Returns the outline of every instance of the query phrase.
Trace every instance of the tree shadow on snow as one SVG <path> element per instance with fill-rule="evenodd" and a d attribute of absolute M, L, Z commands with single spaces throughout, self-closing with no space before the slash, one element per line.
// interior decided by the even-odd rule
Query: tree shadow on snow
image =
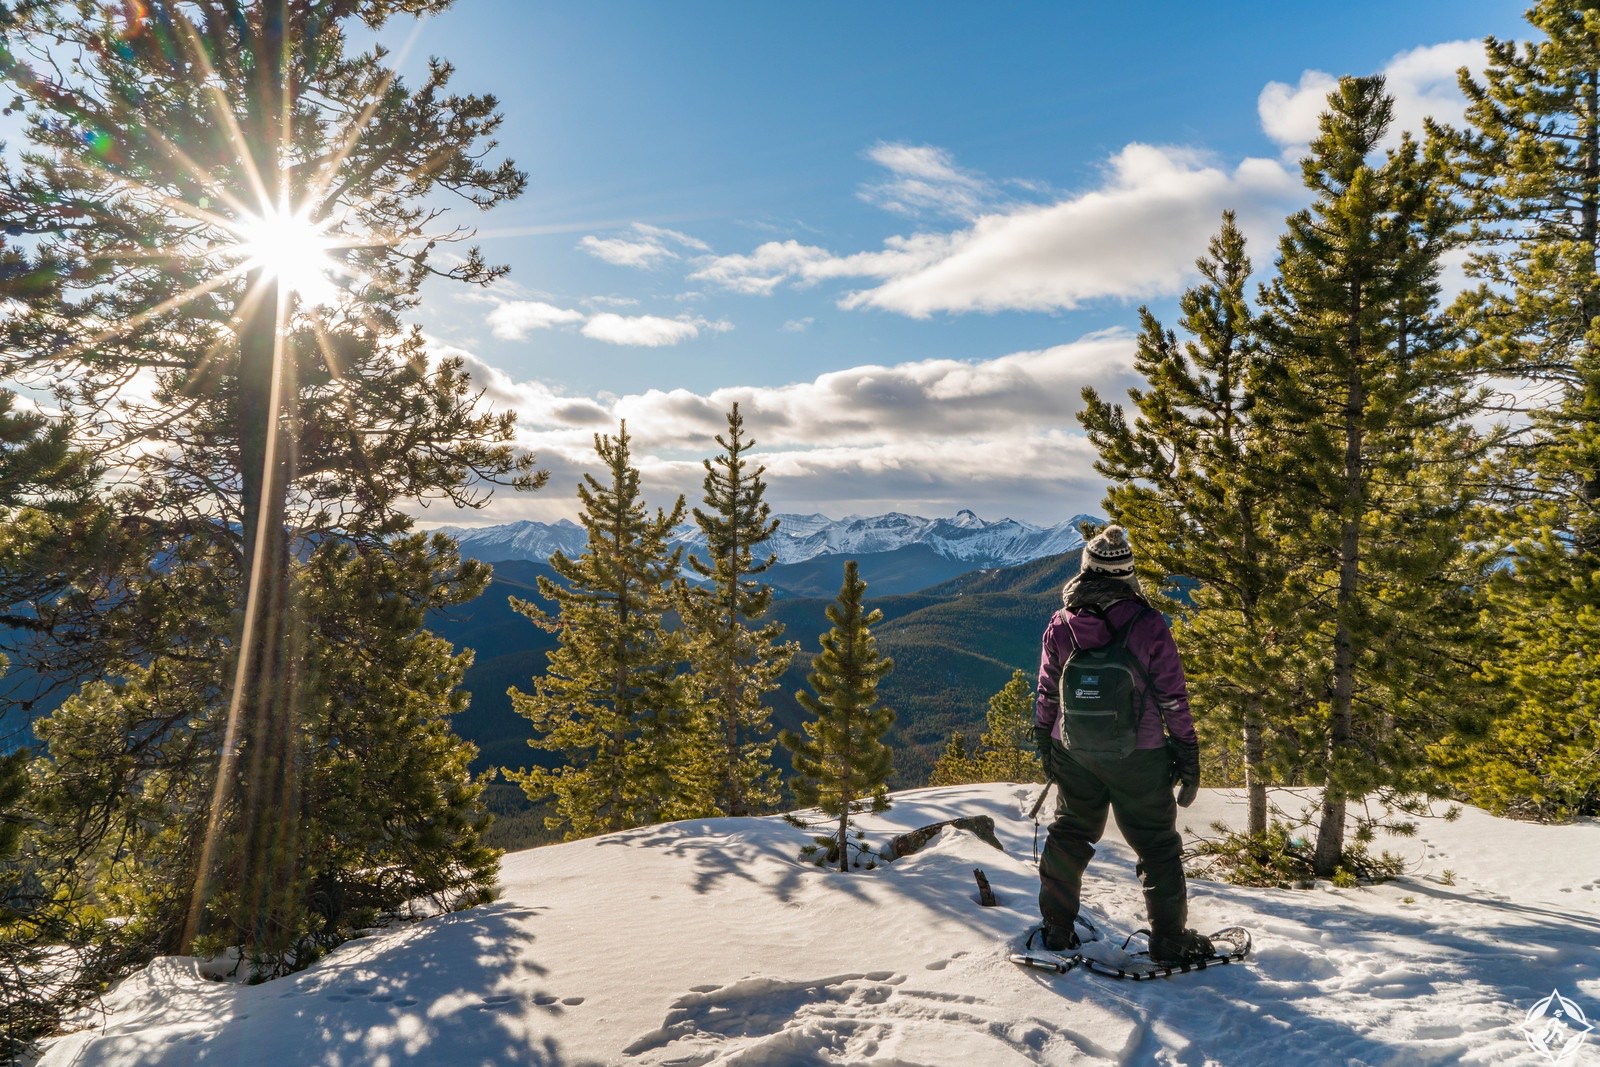
<path fill-rule="evenodd" d="M 213 1026 L 178 1039 L 188 1045 L 183 1063 L 228 1064 L 259 1061 L 263 1049 L 271 1049 L 273 1061 L 300 1065 L 414 1062 L 459 1065 L 512 1063 L 542 1067 L 585 1067 L 590 1062 L 570 1059 L 552 1034 L 570 1025 L 583 1000 L 541 985 L 546 969 L 531 961 L 540 911 L 501 900 L 346 944 L 318 964 L 293 976 L 238 990 L 233 1017 L 212 1018 Z M 138 1062 L 164 1062 L 160 1056 L 134 1056 Z"/>
<path fill-rule="evenodd" d="M 860 869 L 843 875 L 835 869 L 827 870 L 801 858 L 800 849 L 811 842 L 811 834 L 768 817 L 756 819 L 722 819 L 659 825 L 612 835 L 596 843 L 603 845 L 658 848 L 692 866 L 694 874 L 692 890 L 702 896 L 724 889 L 729 881 L 740 882 L 774 896 L 781 904 L 794 903 L 798 891 L 809 879 L 831 875 L 841 877 L 841 891 L 858 895 L 862 887 L 850 885 L 850 879 L 871 873 Z"/>

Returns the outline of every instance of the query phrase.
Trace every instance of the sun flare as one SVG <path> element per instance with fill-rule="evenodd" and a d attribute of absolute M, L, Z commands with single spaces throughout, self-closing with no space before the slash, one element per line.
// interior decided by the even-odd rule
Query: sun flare
<path fill-rule="evenodd" d="M 281 207 L 239 219 L 233 226 L 237 241 L 234 251 L 244 271 L 259 270 L 308 302 L 319 304 L 331 301 L 337 290 L 333 277 L 337 266 L 330 254 L 335 245 L 328 232 L 328 222 L 313 221 L 309 208 L 295 210 Z"/>

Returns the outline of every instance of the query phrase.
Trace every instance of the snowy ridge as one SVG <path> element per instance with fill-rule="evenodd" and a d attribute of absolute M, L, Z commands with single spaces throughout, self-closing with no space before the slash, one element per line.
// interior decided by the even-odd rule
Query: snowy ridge
<path fill-rule="evenodd" d="M 779 528 L 767 546 L 781 564 L 800 563 L 823 555 L 859 555 L 888 552 L 914 545 L 924 545 L 941 557 L 972 563 L 974 567 L 1010 566 L 1073 550 L 1083 544 L 1077 524 L 1092 517 L 1079 515 L 1052 526 L 1039 526 L 1008 518 L 988 522 L 965 508 L 952 517 L 931 519 L 898 513 L 870 517 L 852 516 L 836 520 L 820 515 L 778 514 Z M 489 561 L 511 559 L 544 560 L 558 549 L 570 556 L 581 552 L 585 543 L 582 527 L 566 519 L 550 525 L 527 520 L 485 528 L 442 527 L 460 541 L 464 555 Z M 693 523 L 678 527 L 672 540 L 692 553 L 704 549 L 705 539 Z"/>
<path fill-rule="evenodd" d="M 1379 838 L 1410 861 L 1408 876 L 1384 886 L 1265 891 L 1191 879 L 1190 924 L 1207 931 L 1238 924 L 1252 931 L 1256 949 L 1244 963 L 1136 986 L 1079 972 L 1053 975 L 1008 963 L 1034 921 L 1037 883 L 1027 811 L 1038 786 L 995 784 L 896 793 L 891 811 L 860 820 L 869 842 L 958 815 L 991 815 L 1005 853 L 951 830 L 914 855 L 844 875 L 797 861 L 808 835 L 775 817 L 679 821 L 505 856 L 499 901 L 352 941 L 300 974 L 254 986 L 207 981 L 195 959 L 161 959 L 123 983 L 77 1033 L 55 1041 L 40 1067 L 98 1064 L 187 1067 L 193 1064 L 457 1067 L 477 1064 L 608 1065 L 1029 1065 L 1537 1064 L 1553 1062 L 1528 1044 L 1529 1015 L 1555 988 L 1593 1018 L 1600 1014 L 1600 822 L 1537 827 L 1465 809 L 1457 821 L 1423 820 L 1416 838 Z M 1145 921 L 1132 855 L 1112 824 L 1085 878 L 1086 915 L 1116 943 Z M 1213 821 L 1242 822 L 1243 796 L 1206 789 L 1178 821 L 1190 842 Z M 972 868 L 985 870 L 999 906 L 979 907 Z M 1596 1062 L 1600 1034 L 1589 1034 L 1570 1063 Z M 1316 798 L 1280 790 L 1273 800 L 1288 811 Z"/>
<path fill-rule="evenodd" d="M 525 520 L 496 526 L 473 528 L 453 526 L 440 526 L 439 531 L 455 537 L 461 545 L 463 555 L 480 560 L 493 561 L 516 559 L 547 561 L 557 550 L 570 557 L 581 554 L 587 542 L 583 528 L 570 520 L 563 519 L 553 524 Z"/>

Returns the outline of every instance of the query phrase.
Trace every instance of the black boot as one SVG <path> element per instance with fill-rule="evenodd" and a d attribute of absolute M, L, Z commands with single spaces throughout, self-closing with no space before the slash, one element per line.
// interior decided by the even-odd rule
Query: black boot
<path fill-rule="evenodd" d="M 1054 952 L 1062 952 L 1079 947 L 1080 943 L 1079 939 L 1072 924 L 1062 925 L 1047 923 L 1042 927 L 1041 934 L 1042 942 L 1045 948 Z"/>
<path fill-rule="evenodd" d="M 1210 939 L 1192 929 L 1183 929 L 1176 932 L 1151 933 L 1149 954 L 1153 962 L 1164 965 L 1176 965 L 1194 962 L 1214 955 L 1214 947 Z"/>

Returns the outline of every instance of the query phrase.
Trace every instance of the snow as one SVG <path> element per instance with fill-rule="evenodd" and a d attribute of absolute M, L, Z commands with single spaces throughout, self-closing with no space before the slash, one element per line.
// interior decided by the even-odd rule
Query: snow
<path fill-rule="evenodd" d="M 901 792 L 889 812 L 861 820 L 870 841 L 960 815 L 990 814 L 1006 852 L 949 829 L 922 851 L 871 871 L 828 872 L 797 860 L 808 835 L 777 818 L 708 820 L 663 825 L 507 855 L 497 902 L 355 940 L 300 974 L 254 986 L 207 981 L 195 959 L 161 959 L 119 985 L 84 1030 L 55 1041 L 42 1065 L 295 1065 L 629 1064 L 652 1065 L 960 1064 L 1534 1064 L 1554 1062 L 1531 1047 L 1521 1027 L 1536 1004 L 1556 990 L 1596 1017 L 1600 1006 L 1600 823 L 1530 827 L 1467 808 L 1459 820 L 1424 819 L 1416 837 L 1379 840 L 1411 861 L 1408 877 L 1377 887 L 1276 892 L 1191 880 L 1191 924 L 1203 930 L 1243 924 L 1253 932 L 1256 950 L 1247 962 L 1143 984 L 1023 969 L 1007 961 L 1035 919 L 1034 825 L 1025 818 L 1037 786 L 987 785 Z M 1086 915 L 1117 939 L 1144 923 L 1131 854 L 1112 826 L 1085 880 Z M 1244 798 L 1230 791 L 1207 791 L 1179 820 L 1191 838 L 1217 820 L 1242 821 Z M 985 870 L 1000 906 L 980 908 L 972 868 Z M 1600 1035 L 1592 1035 L 1573 1063 L 1600 1061 Z M 1303 798 L 1279 794 L 1278 805 L 1292 811 Z"/>

